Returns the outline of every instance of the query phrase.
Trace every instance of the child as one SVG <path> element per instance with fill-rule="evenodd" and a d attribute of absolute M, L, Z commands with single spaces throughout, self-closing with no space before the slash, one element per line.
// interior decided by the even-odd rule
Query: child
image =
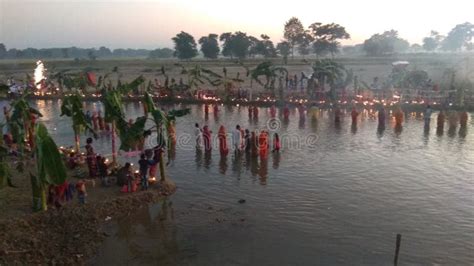
<path fill-rule="evenodd" d="M 147 175 L 150 165 L 152 165 L 152 162 L 146 158 L 145 154 L 142 153 L 141 156 L 140 160 L 138 161 L 139 167 L 139 171 L 141 179 L 142 189 L 143 190 L 147 190 L 148 188 L 148 179 Z"/>
<path fill-rule="evenodd" d="M 101 179 L 103 187 L 104 186 L 109 186 L 108 179 L 108 168 L 106 162 L 106 158 L 101 156 L 97 156 L 98 167 L 99 175 Z"/>
<path fill-rule="evenodd" d="M 78 197 L 80 205 L 81 204 L 85 204 L 86 200 L 87 193 L 86 190 L 85 182 L 82 180 L 80 180 L 80 181 L 76 183 L 76 189 L 78 193 Z"/>

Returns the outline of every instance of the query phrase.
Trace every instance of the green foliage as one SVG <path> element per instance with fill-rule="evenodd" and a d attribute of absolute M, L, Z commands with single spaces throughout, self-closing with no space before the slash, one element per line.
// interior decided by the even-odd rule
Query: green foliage
<path fill-rule="evenodd" d="M 303 26 L 301 22 L 298 18 L 294 17 L 292 17 L 285 23 L 284 28 L 284 37 L 286 41 L 290 44 L 291 52 L 291 53 L 293 57 L 295 47 L 298 43 L 300 39 L 300 37 L 304 32 L 305 31 Z"/>
<path fill-rule="evenodd" d="M 27 101 L 23 98 L 18 98 L 20 99 L 15 100 L 11 103 L 11 107 L 13 111 L 8 125 L 11 131 L 14 140 L 16 140 L 18 144 L 22 146 L 28 129 L 31 125 L 32 119 L 31 115 L 33 114 L 42 117 L 42 114 L 37 110 L 31 107 Z"/>
<path fill-rule="evenodd" d="M 172 58 L 173 56 L 174 51 L 172 49 L 166 48 L 160 48 L 150 51 L 149 55 L 148 56 L 149 59 L 166 58 Z"/>
<path fill-rule="evenodd" d="M 317 22 L 310 25 L 309 27 L 314 40 L 313 47 L 315 53 L 320 56 L 323 56 L 329 53 L 333 55 L 334 54 L 339 52 L 340 43 L 339 40 L 349 39 L 350 35 L 346 31 L 344 27 L 338 24 L 332 23 L 328 24 L 324 24 Z"/>
<path fill-rule="evenodd" d="M 43 124 L 39 123 L 36 128 L 35 136 L 36 138 L 36 162 L 38 171 L 38 175 L 42 183 L 58 185 L 64 183 L 67 177 L 66 170 L 62 159 L 57 146 L 53 139 L 49 134 L 46 128 Z"/>
<path fill-rule="evenodd" d="M 325 84 L 329 84 L 332 92 L 334 92 L 336 86 L 342 84 L 351 83 L 347 78 L 349 74 L 343 65 L 329 59 L 323 59 L 321 60 L 316 60 L 312 66 L 313 71 L 312 78 L 316 79 L 321 87 L 324 88 Z M 331 94 L 334 95 L 334 93 Z"/>
<path fill-rule="evenodd" d="M 386 31 L 382 34 L 378 34 L 372 35 L 369 39 L 364 42 L 363 48 L 367 55 L 372 56 L 378 56 L 386 54 L 390 54 L 396 52 L 402 52 L 406 51 L 409 47 L 409 43 L 405 40 L 398 37 L 398 32 L 394 30 L 389 30 L 391 31 Z"/>
<path fill-rule="evenodd" d="M 275 82 L 278 77 L 282 77 L 286 76 L 289 72 L 285 69 L 287 68 L 273 66 L 275 65 L 270 61 L 265 61 L 256 66 L 252 71 L 251 69 L 249 73 L 252 79 L 265 88 L 273 90 L 275 87 Z M 260 81 L 260 76 L 264 76 L 265 78 L 265 82 Z"/>
<path fill-rule="evenodd" d="M 468 22 L 456 25 L 448 34 L 442 43 L 442 49 L 449 51 L 457 51 L 461 49 L 469 46 L 471 41 L 474 36 L 474 25 Z"/>
<path fill-rule="evenodd" d="M 427 51 L 433 51 L 437 49 L 440 45 L 443 38 L 439 33 L 435 31 L 431 31 L 431 33 L 429 37 L 425 37 L 423 40 L 423 49 L 425 49 Z"/>
<path fill-rule="evenodd" d="M 248 34 L 238 31 L 233 34 L 229 32 L 221 34 L 219 38 L 222 43 L 223 41 L 223 47 L 222 54 L 225 56 L 236 57 L 240 59 L 243 59 L 247 57 L 249 53 L 249 48 L 251 47 L 252 43 L 251 37 L 246 35 Z"/>
<path fill-rule="evenodd" d="M 138 117 L 134 123 L 130 127 L 123 119 L 116 125 L 119 130 L 119 135 L 121 143 L 120 149 L 126 151 L 130 150 L 138 144 L 140 140 L 142 140 L 145 136 L 144 131 L 147 118 L 146 116 Z"/>
<path fill-rule="evenodd" d="M 66 116 L 71 117 L 73 129 L 76 135 L 87 130 L 95 134 L 91 124 L 87 120 L 85 115 L 83 111 L 83 106 L 81 100 L 79 96 L 74 94 L 64 98 L 61 107 L 61 112 L 60 116 Z"/>
<path fill-rule="evenodd" d="M 180 59 L 190 59 L 196 56 L 197 54 L 197 50 L 196 46 L 197 46 L 193 36 L 188 33 L 182 31 L 174 37 L 172 39 L 175 44 L 175 53 L 174 55 Z"/>
<path fill-rule="evenodd" d="M 215 59 L 217 58 L 220 51 L 219 45 L 218 42 L 218 35 L 216 34 L 209 34 L 208 36 L 204 36 L 200 38 L 198 42 L 201 46 L 200 50 L 203 53 L 204 57 L 211 59 Z"/>

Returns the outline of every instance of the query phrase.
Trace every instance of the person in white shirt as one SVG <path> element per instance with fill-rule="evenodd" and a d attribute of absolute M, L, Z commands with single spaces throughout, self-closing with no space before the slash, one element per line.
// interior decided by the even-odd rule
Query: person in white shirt
<path fill-rule="evenodd" d="M 195 124 L 194 136 L 195 134 L 196 146 L 197 149 L 201 149 L 202 145 L 202 130 L 200 128 L 198 123 Z"/>
<path fill-rule="evenodd" d="M 241 148 L 242 136 L 240 128 L 240 125 L 237 125 L 235 130 L 233 130 L 232 135 L 232 143 L 236 152 L 240 152 Z"/>

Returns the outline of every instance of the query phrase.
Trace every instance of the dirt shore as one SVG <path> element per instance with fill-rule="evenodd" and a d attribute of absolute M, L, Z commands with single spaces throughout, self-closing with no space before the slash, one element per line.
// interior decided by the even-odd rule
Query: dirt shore
<path fill-rule="evenodd" d="M 45 212 L 31 214 L 25 212 L 24 208 L 11 212 L 5 212 L 0 221 L 0 265 L 63 264 L 85 264 L 88 259 L 95 254 L 98 248 L 107 235 L 102 229 L 105 223 L 113 219 L 120 219 L 128 216 L 151 203 L 156 202 L 171 194 L 176 190 L 172 181 L 167 183 L 154 185 L 149 191 L 120 194 L 118 187 L 103 188 L 99 187 L 94 187 L 89 190 L 88 204 L 80 205 L 75 202 L 69 202 L 59 209 L 52 208 Z M 3 191 L 3 193 L 11 193 L 11 191 Z M 14 207 L 10 204 L 5 204 L 9 207 Z M 24 192 L 22 188 L 18 193 Z"/>

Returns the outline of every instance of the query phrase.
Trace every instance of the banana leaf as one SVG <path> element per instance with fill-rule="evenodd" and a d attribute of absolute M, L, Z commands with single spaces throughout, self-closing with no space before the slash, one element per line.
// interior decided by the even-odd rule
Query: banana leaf
<path fill-rule="evenodd" d="M 146 107 L 147 111 L 150 112 L 154 111 L 156 109 L 155 106 L 154 102 L 151 96 L 148 92 L 145 92 L 144 103 L 143 103 Z"/>
<path fill-rule="evenodd" d="M 75 133 L 80 133 L 85 130 L 92 132 L 96 137 L 96 134 L 93 129 L 91 124 L 87 120 L 85 115 L 83 111 L 82 104 L 81 100 L 78 95 L 72 95 L 64 98 L 63 102 L 61 106 L 61 112 L 60 116 L 67 116 L 72 118 L 73 126 L 74 131 L 79 131 Z"/>
<path fill-rule="evenodd" d="M 120 149 L 124 151 L 128 151 L 137 145 L 140 140 L 144 138 L 145 126 L 147 118 L 146 115 L 142 117 L 138 117 L 131 127 L 128 127 L 128 125 L 123 125 L 122 123 L 118 126 L 119 130 L 119 135 L 121 142 Z"/>
<path fill-rule="evenodd" d="M 181 117 L 186 115 L 190 113 L 192 111 L 188 108 L 184 109 L 174 110 L 170 110 L 167 115 L 167 120 L 174 120 L 178 117 Z"/>
<path fill-rule="evenodd" d="M 36 159 L 38 170 L 39 179 L 44 183 L 58 185 L 64 183 L 67 177 L 66 169 L 56 144 L 47 131 L 46 127 L 40 123 L 36 128 Z"/>

